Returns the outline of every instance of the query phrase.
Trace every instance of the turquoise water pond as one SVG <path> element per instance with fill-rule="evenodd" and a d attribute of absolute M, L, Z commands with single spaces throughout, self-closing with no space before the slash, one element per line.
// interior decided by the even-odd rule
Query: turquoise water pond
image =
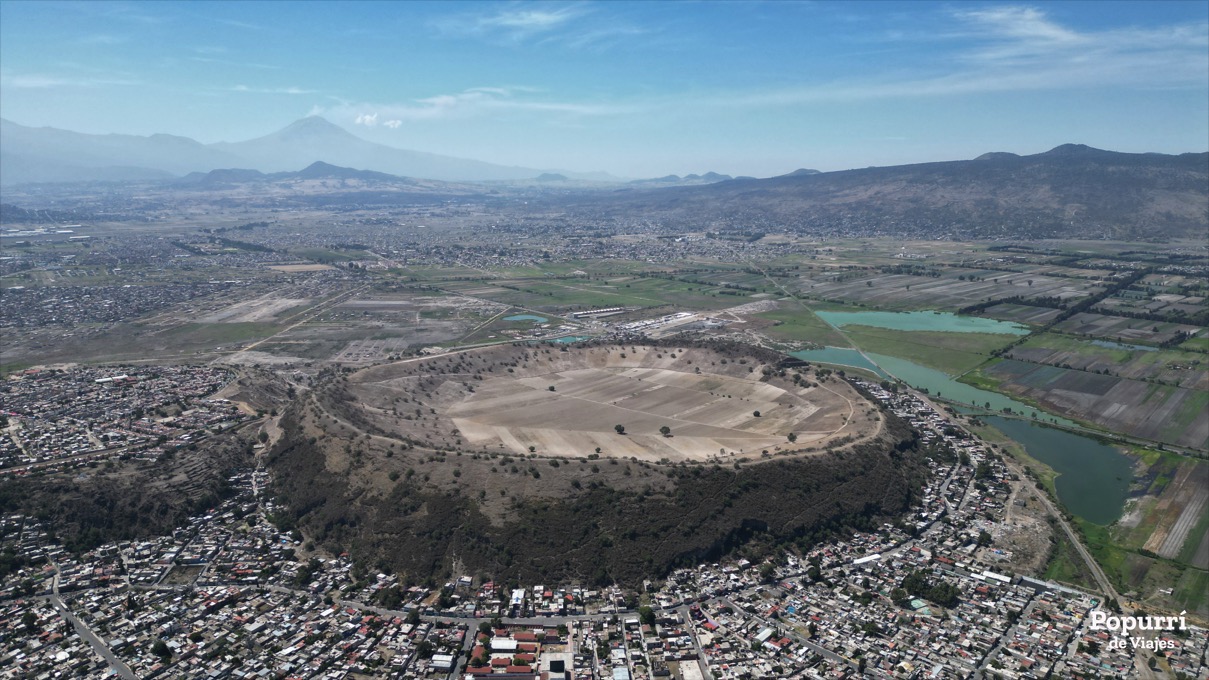
<path fill-rule="evenodd" d="M 916 364 L 903 359 L 872 353 L 867 353 L 869 357 L 887 372 L 917 389 L 927 389 L 929 393 L 947 400 L 968 404 L 973 404 L 977 407 L 1000 411 L 1004 408 L 1011 408 L 1014 413 L 1032 418 L 1034 414 L 1039 421 L 1056 423 L 1067 426 L 1077 425 L 1069 420 L 1053 416 L 1006 396 L 958 382 L 943 372 Z"/>
<path fill-rule="evenodd" d="M 979 317 L 960 316 L 949 313 L 929 311 L 901 312 L 867 311 L 850 312 L 820 311 L 814 313 L 827 322 L 837 327 L 857 325 L 904 331 L 933 331 L 967 333 L 981 333 L 1025 335 L 1030 332 L 1028 328 L 1020 324 Z"/>
<path fill-rule="evenodd" d="M 793 357 L 807 361 L 860 368 L 872 371 L 883 378 L 890 378 L 887 374 L 870 361 L 856 349 L 829 347 L 821 349 L 800 351 L 789 353 Z"/>
<path fill-rule="evenodd" d="M 504 321 L 532 321 L 538 323 L 543 323 L 548 321 L 548 318 L 530 314 L 518 314 L 513 316 L 504 317 Z"/>

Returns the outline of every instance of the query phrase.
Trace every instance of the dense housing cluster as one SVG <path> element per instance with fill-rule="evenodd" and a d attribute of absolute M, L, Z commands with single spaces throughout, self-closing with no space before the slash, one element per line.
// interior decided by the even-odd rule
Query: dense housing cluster
<path fill-rule="evenodd" d="M 922 398 L 856 379 L 854 385 L 915 425 L 934 453 L 929 481 L 912 513 L 901 521 L 820 544 L 801 556 L 787 553 L 762 563 L 737 560 L 677 571 L 644 594 L 617 588 L 505 584 L 465 577 L 443 584 L 407 584 L 341 557 L 310 554 L 297 535 L 273 527 L 274 503 L 263 494 L 268 478 L 262 470 L 238 471 L 229 481 L 236 495 L 161 539 L 104 545 L 77 558 L 66 554 L 35 520 L 16 516 L 3 519 L 1 595 L 6 603 L 7 666 L 31 678 L 65 663 L 83 673 L 112 667 L 127 677 L 192 676 L 247 678 L 269 675 L 392 677 L 613 678 L 620 680 L 779 677 L 959 678 L 978 671 L 1008 678 L 1127 676 L 1137 673 L 1132 650 L 1113 645 L 1116 635 L 1092 627 L 1089 614 L 1107 606 L 1100 596 L 1001 569 L 993 544 L 1011 496 L 1013 474 L 999 456 Z M 1195 678 L 1209 675 L 1205 654 L 1209 632 L 1198 627 L 1177 627 L 1147 635 L 1170 667 Z"/>
<path fill-rule="evenodd" d="M 0 470 L 17 467 L 23 474 L 30 466 L 135 452 L 150 456 L 188 444 L 213 431 L 218 431 L 241 421 L 247 416 L 225 399 L 206 399 L 231 379 L 229 370 L 206 367 L 120 367 L 28 370 L 0 383 L 0 410 L 5 419 L 0 445 Z"/>

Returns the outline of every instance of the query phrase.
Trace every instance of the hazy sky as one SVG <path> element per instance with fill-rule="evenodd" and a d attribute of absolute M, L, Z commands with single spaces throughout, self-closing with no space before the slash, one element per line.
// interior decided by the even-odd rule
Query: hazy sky
<path fill-rule="evenodd" d="M 532 167 L 606 171 L 630 177 L 712 171 L 768 177 L 804 166 L 824 170 L 972 157 L 991 150 L 1032 154 L 1069 141 L 1122 151 L 1184 152 L 1209 150 L 1209 2 L 1007 3 L 847 2 L 319 3 L 35 2 L 0 0 L 0 116 L 25 125 L 50 126 L 92 133 L 181 134 L 203 142 L 238 141 L 270 133 L 308 114 L 320 115 L 365 138 L 398 147 Z"/>

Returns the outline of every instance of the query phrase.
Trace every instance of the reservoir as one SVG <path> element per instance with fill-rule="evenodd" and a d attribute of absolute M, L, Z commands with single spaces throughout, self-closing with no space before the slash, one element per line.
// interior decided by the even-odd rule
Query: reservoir
<path fill-rule="evenodd" d="M 855 349 L 831 347 L 815 350 L 808 350 L 789 353 L 796 358 L 817 363 L 866 369 L 884 378 L 895 377 L 917 389 L 926 390 L 930 394 L 949 401 L 974 405 L 981 409 L 1000 411 L 1004 408 L 1009 408 L 1016 414 L 1031 418 L 1035 415 L 1038 420 L 1074 427 L 1075 423 L 1046 413 L 1009 397 L 958 382 L 943 372 L 923 366 L 904 359 L 869 352 L 864 354 Z"/>
<path fill-rule="evenodd" d="M 513 316 L 504 317 L 503 321 L 532 321 L 536 323 L 543 323 L 547 321 L 547 318 L 530 314 L 518 314 Z"/>
<path fill-rule="evenodd" d="M 883 378 L 890 377 L 870 361 L 856 349 L 828 347 L 822 349 L 791 352 L 790 356 L 807 361 L 866 369 L 875 373 Z"/>
<path fill-rule="evenodd" d="M 1054 483 L 1059 500 L 1071 513 L 1095 524 L 1106 526 L 1120 518 L 1129 492 L 1129 486 L 1133 476 L 1132 460 L 1115 449 L 1089 438 L 1028 422 L 995 416 L 981 418 L 986 422 L 1023 446 L 1029 455 L 1051 467 L 1058 474 Z"/>
<path fill-rule="evenodd" d="M 961 383 L 942 372 L 899 358 L 867 352 L 869 357 L 887 372 L 916 389 L 926 389 L 928 393 L 950 401 L 967 404 L 994 411 L 1000 411 L 1004 408 L 1009 408 L 1016 414 L 1031 418 L 1035 415 L 1039 421 L 1053 422 L 1067 426 L 1076 426 L 1071 421 L 1053 416 L 1009 397 Z"/>
<path fill-rule="evenodd" d="M 1026 335 L 1030 332 L 1028 328 L 1020 324 L 979 317 L 960 316 L 949 313 L 929 311 L 901 312 L 869 311 L 850 312 L 818 311 L 816 315 L 833 326 L 860 325 L 892 330 L 909 331 L 931 331 L 965 333 L 983 333 L 1021 335 Z"/>

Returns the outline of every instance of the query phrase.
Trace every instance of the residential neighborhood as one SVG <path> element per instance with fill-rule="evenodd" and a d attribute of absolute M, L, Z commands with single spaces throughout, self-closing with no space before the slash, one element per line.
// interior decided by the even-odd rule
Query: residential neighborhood
<path fill-rule="evenodd" d="M 1013 474 L 1003 459 L 922 397 L 856 378 L 851 383 L 915 425 L 934 448 L 930 480 L 909 518 L 757 564 L 741 559 L 681 569 L 639 591 L 568 584 L 501 584 L 464 575 L 443 584 L 415 585 L 356 564 L 347 556 L 309 553 L 296 533 L 275 528 L 265 471 L 238 471 L 228 480 L 237 493 L 166 537 L 104 545 L 77 558 L 66 553 L 34 517 L 10 516 L 0 519 L 0 549 L 6 574 L 0 582 L 0 635 L 5 642 L 0 678 L 104 677 L 355 678 L 643 679 L 852 678 L 959 678 L 1132 677 L 1159 664 L 1110 632 L 1090 626 L 1090 613 L 1112 606 L 1102 595 L 1003 571 L 994 545 L 1008 502 Z M 1144 635 L 1170 672 L 1208 679 L 1209 630 L 1191 625 Z M 213 375 L 194 373 L 175 377 L 202 393 Z"/>
<path fill-rule="evenodd" d="M 197 441 L 209 432 L 221 431 L 240 422 L 250 416 L 224 398 L 206 398 L 231 380 L 231 372 L 220 368 L 163 366 L 151 368 L 126 367 L 50 369 L 31 369 L 14 378 L 0 381 L 0 474 L 23 474 L 30 466 L 62 468 L 70 464 L 99 460 L 111 455 L 135 455 L 151 458 Z"/>

